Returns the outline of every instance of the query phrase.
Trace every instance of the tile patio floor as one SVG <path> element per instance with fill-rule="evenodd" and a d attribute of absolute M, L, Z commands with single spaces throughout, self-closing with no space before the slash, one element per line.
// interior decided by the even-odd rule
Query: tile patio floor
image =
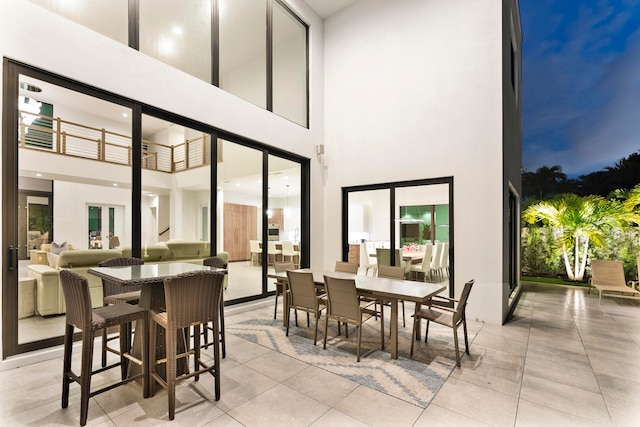
<path fill-rule="evenodd" d="M 222 364 L 222 399 L 216 403 L 212 397 L 212 379 L 203 376 L 197 384 L 189 380 L 178 387 L 176 420 L 169 422 L 166 416 L 167 408 L 165 391 L 157 392 L 155 397 L 142 400 L 139 385 L 131 384 L 97 396 L 90 401 L 88 425 L 97 426 L 169 425 L 178 426 L 518 426 L 640 426 L 640 301 L 606 298 L 599 305 L 596 293 L 587 294 L 586 289 L 543 285 L 526 284 L 512 319 L 503 326 L 475 323 L 472 327 L 479 331 L 471 345 L 471 356 L 464 355 L 461 369 L 455 369 L 427 408 L 423 409 L 240 338 L 228 335 L 228 353 Z M 60 409 L 60 385 L 61 358 L 0 373 L 0 426 L 78 425 L 78 387 L 73 385 L 69 409 Z M 226 316 L 227 324 L 243 321 L 252 313 L 232 306 Z M 95 385 L 110 378 L 105 375 L 93 378 Z M 265 304 L 273 305 L 271 297 Z"/>

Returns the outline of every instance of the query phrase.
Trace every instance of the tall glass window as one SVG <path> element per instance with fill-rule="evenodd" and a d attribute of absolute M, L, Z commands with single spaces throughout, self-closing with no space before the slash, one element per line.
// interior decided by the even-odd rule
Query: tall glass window
<path fill-rule="evenodd" d="M 229 261 L 228 281 L 229 286 L 224 300 L 242 298 L 262 294 L 262 218 L 263 209 L 262 200 L 262 173 L 263 151 L 243 146 L 227 140 L 218 139 L 218 161 L 217 176 L 218 180 L 217 197 L 217 225 L 218 247 L 228 253 Z"/>
<path fill-rule="evenodd" d="M 278 2 L 274 2 L 273 11 L 273 112 L 291 120 L 303 126 L 307 126 L 307 29 L 300 20 L 293 15 Z"/>
<path fill-rule="evenodd" d="M 266 32 L 266 2 L 262 0 L 219 0 L 219 80 L 219 87 L 237 96 L 255 104 L 263 108 L 267 107 Z"/>
<path fill-rule="evenodd" d="M 142 255 L 146 262 L 173 261 L 202 262 L 202 259 L 210 255 L 211 248 L 209 237 L 202 232 L 203 224 L 209 224 L 209 218 L 203 218 L 210 210 L 210 169 L 211 149 L 210 134 L 143 114 L 142 119 L 143 150 L 142 193 L 141 205 L 142 243 Z"/>
<path fill-rule="evenodd" d="M 267 243 L 269 268 L 273 268 L 273 263 L 282 261 L 293 262 L 295 267 L 299 266 L 302 253 L 300 248 L 301 232 L 301 164 L 272 155 L 269 155 L 268 190 L 268 207 L 267 211 L 268 223 Z M 269 281 L 269 290 L 275 290 L 275 281 Z"/>
<path fill-rule="evenodd" d="M 113 236 L 118 237 L 122 249 L 131 247 L 131 210 L 131 109 L 120 105 L 77 92 L 25 75 L 19 75 L 18 128 L 18 206 L 17 221 L 19 249 L 18 322 L 18 345 L 24 345 L 60 336 L 63 330 L 65 308 L 61 303 L 57 276 L 46 276 L 48 269 L 71 268 L 76 261 L 67 255 L 89 250 L 100 251 L 109 249 Z M 102 306 L 102 287 L 98 278 L 79 269 L 74 269 L 89 279 L 93 307 Z M 39 281 L 40 287 L 37 295 L 34 288 Z"/>
<path fill-rule="evenodd" d="M 139 0 L 139 37 L 140 43 L 139 50 L 172 66 L 210 83 L 212 75 L 211 29 L 212 15 L 212 0 Z"/>
<path fill-rule="evenodd" d="M 29 0 L 32 2 L 102 34 L 126 45 L 128 44 L 128 0 L 91 1 L 47 0 Z"/>

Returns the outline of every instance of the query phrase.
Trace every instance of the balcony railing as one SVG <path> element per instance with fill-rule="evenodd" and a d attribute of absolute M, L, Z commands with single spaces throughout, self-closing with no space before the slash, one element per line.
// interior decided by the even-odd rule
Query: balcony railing
<path fill-rule="evenodd" d="M 80 158 L 128 166 L 132 166 L 132 142 L 130 136 L 61 119 L 20 110 L 19 129 L 19 143 L 21 148 L 42 151 Z M 179 144 L 170 146 L 143 139 L 142 162 L 142 168 L 146 169 L 169 173 L 188 170 L 208 165 L 210 161 L 210 155 L 211 143 L 209 135 L 204 133 L 199 136 L 185 141 Z"/>

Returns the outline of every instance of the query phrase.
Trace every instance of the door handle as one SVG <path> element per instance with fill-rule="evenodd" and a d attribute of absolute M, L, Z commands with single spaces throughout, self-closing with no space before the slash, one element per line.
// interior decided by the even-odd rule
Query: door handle
<path fill-rule="evenodd" d="M 14 248 L 11 244 L 8 249 L 8 257 L 9 261 L 8 266 L 9 271 L 12 271 L 17 267 L 18 263 L 18 247 Z"/>

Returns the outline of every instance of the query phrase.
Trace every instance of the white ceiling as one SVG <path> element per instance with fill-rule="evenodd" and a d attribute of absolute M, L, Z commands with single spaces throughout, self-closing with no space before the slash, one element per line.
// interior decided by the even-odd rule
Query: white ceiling
<path fill-rule="evenodd" d="M 324 19 L 326 19 L 345 8 L 358 1 L 359 0 L 304 0 L 318 15 Z"/>

